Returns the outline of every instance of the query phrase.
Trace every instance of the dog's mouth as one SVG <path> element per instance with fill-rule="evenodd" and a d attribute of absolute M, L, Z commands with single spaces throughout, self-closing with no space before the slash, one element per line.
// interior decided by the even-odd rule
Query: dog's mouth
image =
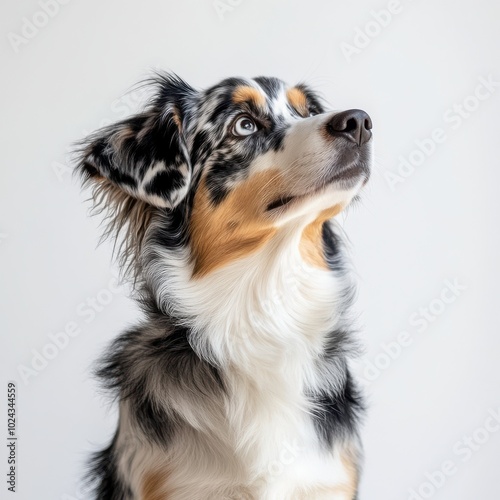
<path fill-rule="evenodd" d="M 366 169 L 361 166 L 357 165 L 356 166 L 350 167 L 340 172 L 335 174 L 327 183 L 328 184 L 335 182 L 342 181 L 358 180 L 359 178 L 363 176 L 366 178 L 368 177 L 368 173 Z"/>
<path fill-rule="evenodd" d="M 267 206 L 266 211 L 270 211 L 285 207 L 286 206 L 292 202 L 292 201 L 298 197 L 294 196 L 281 196 L 281 197 L 272 202 Z"/>
<path fill-rule="evenodd" d="M 299 201 L 303 199 L 309 198 L 322 192 L 330 185 L 337 182 L 342 183 L 342 187 L 346 188 L 351 187 L 348 185 L 358 181 L 360 177 L 365 177 L 364 185 L 368 179 L 369 174 L 366 169 L 357 165 L 336 173 L 309 192 L 298 195 L 282 195 L 267 205 L 266 212 L 283 211 L 295 204 Z"/>

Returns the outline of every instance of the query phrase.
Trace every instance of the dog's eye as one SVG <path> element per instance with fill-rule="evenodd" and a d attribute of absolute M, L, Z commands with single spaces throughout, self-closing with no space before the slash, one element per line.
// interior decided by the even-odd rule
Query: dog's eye
<path fill-rule="evenodd" d="M 309 115 L 310 117 L 318 115 L 319 113 L 316 109 L 312 108 L 310 109 L 309 110 Z"/>
<path fill-rule="evenodd" d="M 248 136 L 254 134 L 257 130 L 257 126 L 253 120 L 247 116 L 243 116 L 239 118 L 234 124 L 232 130 L 234 135 L 239 136 Z"/>

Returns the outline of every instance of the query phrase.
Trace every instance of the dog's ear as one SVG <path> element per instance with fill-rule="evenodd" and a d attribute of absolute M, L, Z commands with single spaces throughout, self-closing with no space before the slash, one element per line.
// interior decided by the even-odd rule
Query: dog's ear
<path fill-rule="evenodd" d="M 196 96 L 196 91 L 177 76 L 162 74 L 157 76 L 152 80 L 157 92 L 144 112 L 99 130 L 86 139 L 82 148 L 77 168 L 88 183 L 100 183 L 107 182 L 133 197 L 156 207 L 173 208 L 183 199 L 187 192 L 191 178 L 191 167 L 184 136 L 183 127 L 190 107 Z"/>

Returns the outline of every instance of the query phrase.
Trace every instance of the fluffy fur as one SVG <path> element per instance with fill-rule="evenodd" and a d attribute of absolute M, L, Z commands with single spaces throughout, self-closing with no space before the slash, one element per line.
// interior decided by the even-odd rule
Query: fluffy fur
<path fill-rule="evenodd" d="M 153 78 L 154 97 L 142 113 L 99 131 L 83 143 L 77 169 L 87 184 L 93 186 L 96 209 L 107 211 L 108 235 L 116 235 L 121 266 L 134 281 L 136 297 L 144 309 L 144 321 L 117 338 L 100 365 L 99 374 L 118 399 L 120 410 L 119 426 L 110 445 L 92 458 L 90 478 L 95 483 L 95 497 L 102 500 L 319 499 L 353 500 L 356 496 L 361 454 L 357 425 L 363 405 L 348 368 L 353 349 L 349 311 L 353 296 L 353 285 L 340 231 L 332 218 L 349 204 L 369 178 L 371 139 L 370 117 L 362 112 L 326 112 L 320 99 L 304 84 L 291 88 L 277 78 L 228 79 L 205 91 L 196 90 L 174 75 L 162 74 Z"/>

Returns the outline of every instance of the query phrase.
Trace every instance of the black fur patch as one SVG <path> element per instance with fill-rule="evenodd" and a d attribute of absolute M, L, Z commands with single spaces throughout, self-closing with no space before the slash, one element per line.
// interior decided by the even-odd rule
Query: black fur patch
<path fill-rule="evenodd" d="M 173 327 L 174 321 L 166 315 L 160 313 L 152 300 L 144 298 L 143 304 L 150 314 L 150 322 L 147 328 L 133 329 L 120 336 L 112 345 L 108 356 L 103 359 L 97 373 L 104 383 L 105 387 L 116 392 L 120 400 L 129 402 L 131 411 L 136 424 L 147 439 L 161 446 L 167 445 L 178 424 L 178 420 L 174 411 L 166 413 L 162 392 L 157 391 L 152 385 L 153 380 L 168 394 L 169 388 L 178 390 L 179 385 L 188 386 L 193 390 L 212 398 L 224 390 L 222 379 L 217 369 L 200 359 L 191 347 L 188 339 L 189 331 L 184 326 Z M 155 331 L 165 333 L 150 335 L 151 324 L 156 324 Z"/>
<path fill-rule="evenodd" d="M 191 161 L 193 165 L 204 162 L 210 155 L 213 150 L 217 149 L 217 145 L 212 144 L 210 138 L 211 140 L 209 133 L 205 130 L 200 130 L 195 136 L 191 150 Z"/>
<path fill-rule="evenodd" d="M 123 484 L 119 476 L 117 469 L 115 449 L 116 443 L 116 435 L 110 445 L 104 450 L 94 453 L 89 461 L 89 467 L 87 479 L 89 485 L 94 485 L 94 497 L 98 500 L 122 500 L 132 498 L 132 493 L 127 485 Z"/>
<path fill-rule="evenodd" d="M 269 98 L 274 99 L 278 97 L 280 91 L 283 87 L 283 82 L 277 78 L 260 76 L 253 79 L 263 88 L 264 92 L 265 91 Z"/>
<path fill-rule="evenodd" d="M 147 193 L 162 197 L 168 198 L 172 191 L 182 188 L 185 184 L 185 178 L 183 174 L 177 170 L 173 170 L 161 172 L 154 177 L 144 188 Z"/>
<path fill-rule="evenodd" d="M 236 178 L 247 170 L 253 158 L 238 154 L 231 157 L 226 158 L 222 155 L 215 160 L 206 177 L 206 185 L 211 197 L 212 202 L 216 204 L 221 202 L 225 197 L 229 190 L 229 182 L 232 180 L 236 180 Z"/>
<path fill-rule="evenodd" d="M 346 438 L 356 434 L 358 423 L 364 408 L 360 394 L 353 384 L 350 373 L 347 371 L 344 385 L 338 393 L 325 393 L 314 395 L 312 399 L 315 408 L 314 415 L 314 421 L 317 433 L 326 447 L 331 448 L 334 442 L 335 438 Z"/>
<path fill-rule="evenodd" d="M 329 223 L 325 222 L 322 227 L 322 238 L 325 256 L 325 258 L 327 265 L 331 270 L 336 271 L 343 270 L 343 260 L 342 255 L 340 249 L 341 243 L 339 238 L 332 229 Z"/>

